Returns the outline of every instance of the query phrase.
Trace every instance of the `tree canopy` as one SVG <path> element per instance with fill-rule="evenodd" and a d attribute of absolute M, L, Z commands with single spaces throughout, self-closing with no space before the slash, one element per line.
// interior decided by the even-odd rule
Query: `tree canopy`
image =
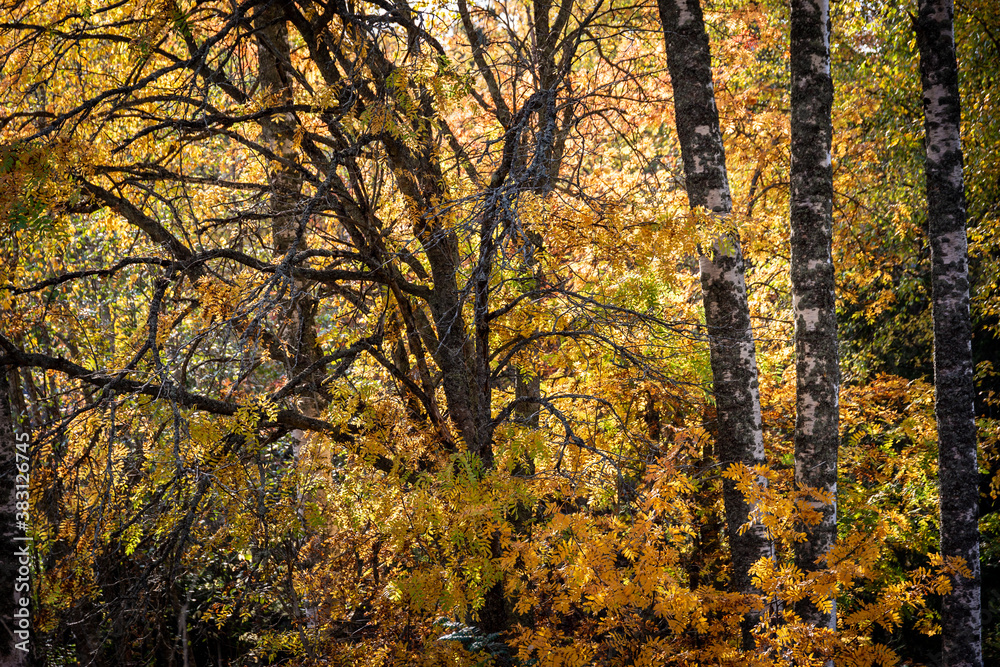
<path fill-rule="evenodd" d="M 796 367 L 789 211 L 792 204 L 792 12 L 782 2 L 703 2 L 730 208 L 695 202 L 684 144 L 679 70 L 668 68 L 662 5 L 611 0 L 407 2 L 403 0 L 0 0 L 0 423 L 30 436 L 31 652 L 38 664 L 333 665 L 852 665 L 939 664 L 942 599 L 970 569 L 940 552 L 929 241 L 916 7 L 840 2 L 831 6 L 832 254 L 840 344 L 839 455 L 831 491 L 796 483 Z M 1000 8 L 987 0 L 960 0 L 954 17 L 962 106 L 980 477 L 966 481 L 980 496 L 984 660 L 1000 660 L 1000 200 Z M 737 256 L 744 267 L 762 460 L 734 456 L 719 388 L 728 376 L 714 355 L 728 340 L 701 294 L 707 257 Z M 732 550 L 741 534 L 757 535 L 773 555 L 742 571 Z M 823 520 L 832 539 L 810 569 L 795 561 Z M 744 525 L 733 519 L 723 488 L 742 495 Z M 816 624 L 802 608 L 828 615 L 837 606 L 836 628 Z"/>

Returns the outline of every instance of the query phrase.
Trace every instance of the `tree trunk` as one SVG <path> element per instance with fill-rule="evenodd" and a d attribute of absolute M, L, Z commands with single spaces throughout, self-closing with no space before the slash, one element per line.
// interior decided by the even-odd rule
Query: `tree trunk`
<path fill-rule="evenodd" d="M 267 173 L 270 187 L 269 207 L 271 216 L 272 248 L 276 262 L 281 262 L 294 244 L 297 252 L 306 250 L 304 229 L 299 239 L 302 212 L 298 210 L 301 203 L 304 178 L 296 168 L 296 133 L 299 129 L 299 122 L 291 111 L 263 117 L 260 123 L 263 142 L 279 159 L 273 162 Z M 257 49 L 259 86 L 273 106 L 293 105 L 294 101 L 290 68 L 291 52 L 286 18 L 279 3 L 269 2 L 260 6 L 254 15 Z M 287 322 L 281 337 L 285 345 L 285 366 L 290 379 L 310 367 L 322 356 L 316 341 L 317 332 L 316 321 L 317 300 L 308 292 L 308 284 L 301 280 L 290 281 L 288 299 L 281 302 L 282 316 Z M 314 417 L 325 407 L 320 388 L 325 375 L 325 367 L 316 367 L 306 382 L 310 390 L 298 407 L 306 415 Z M 297 432 L 293 438 L 296 457 L 298 452 L 300 438 Z"/>
<path fill-rule="evenodd" d="M 277 157 L 268 169 L 270 192 L 268 205 L 272 232 L 272 251 L 276 263 L 282 263 L 288 254 L 306 250 L 304 213 L 300 209 L 303 196 L 304 177 L 297 167 L 296 133 L 300 130 L 299 121 L 293 112 L 286 111 L 263 117 L 260 122 L 262 143 Z M 309 282 L 288 276 L 287 296 L 278 303 L 278 313 L 281 323 L 278 333 L 283 349 L 284 370 L 289 380 L 312 368 L 304 384 L 305 393 L 297 401 L 297 409 L 309 417 L 319 417 L 327 403 L 322 387 L 326 372 L 325 365 L 316 363 L 323 355 L 317 340 L 316 318 L 319 302 L 309 291 Z M 288 23 L 280 2 L 270 1 L 257 6 L 253 19 L 257 47 L 258 83 L 268 106 L 289 106 L 294 103 Z M 302 630 L 302 624 L 314 609 L 302 609 L 290 575 L 300 544 L 291 539 L 284 543 L 282 556 L 288 563 L 286 593 L 291 602 L 289 606 L 306 653 L 311 659 L 315 655 Z M 292 456 L 298 462 L 302 451 L 304 432 L 295 428 L 291 433 Z M 182 630 L 184 666 L 188 665 L 186 626 Z M 263 517 L 263 494 L 259 511 Z"/>
<path fill-rule="evenodd" d="M 981 635 L 981 603 L 978 518 L 978 478 L 966 223 L 963 176 L 963 158 L 960 137 L 960 104 L 957 61 L 953 33 L 953 5 L 951 0 L 921 0 L 915 25 L 920 55 L 926 139 L 926 172 L 929 232 L 932 266 L 934 339 L 935 405 L 939 444 L 939 460 L 941 555 L 964 559 L 973 576 L 954 578 L 952 592 L 944 597 L 942 611 L 944 666 L 983 666 Z"/>
<path fill-rule="evenodd" d="M 831 494 L 833 503 L 812 502 L 823 517 L 818 525 L 807 527 L 807 539 L 795 546 L 796 565 L 806 573 L 822 567 L 817 561 L 829 551 L 836 539 L 837 462 L 839 439 L 839 362 L 832 253 L 832 204 L 833 194 L 831 154 L 833 85 L 830 70 L 829 43 L 829 0 L 791 0 L 791 196 L 790 209 L 791 243 L 791 267 L 797 387 L 795 439 L 795 482 Z M 820 610 L 807 599 L 797 606 L 798 614 L 816 627 L 836 628 L 835 605 L 828 613 Z"/>
<path fill-rule="evenodd" d="M 754 339 L 749 315 L 742 252 L 736 232 L 716 238 L 709 253 L 700 257 L 701 278 L 718 422 L 717 454 L 722 465 L 740 463 L 751 466 L 765 463 Z M 721 217 L 729 216 L 732 205 L 712 78 L 710 49 L 699 0 L 658 0 L 665 37 L 667 60 L 674 93 L 675 115 L 684 166 L 689 204 L 692 209 L 704 208 Z M 760 558 L 773 556 L 773 545 L 759 524 L 742 534 L 738 531 L 749 519 L 750 507 L 731 479 L 726 479 L 723 488 L 727 527 L 733 562 L 733 589 L 743 593 L 755 593 L 748 570 Z M 748 626 L 744 628 L 744 644 L 749 644 Z"/>
<path fill-rule="evenodd" d="M 283 112 L 263 117 L 260 122 L 263 142 L 279 159 L 273 162 L 267 174 L 271 190 L 270 201 L 273 250 L 278 259 L 287 251 L 296 238 L 297 224 L 296 208 L 300 201 L 303 178 L 294 166 L 298 152 L 295 146 L 295 134 L 298 124 L 293 112 Z M 269 106 L 291 105 L 294 101 L 290 75 L 290 50 L 287 23 L 279 3 L 268 2 L 257 8 L 254 17 L 254 28 L 256 36 L 259 86 Z"/>

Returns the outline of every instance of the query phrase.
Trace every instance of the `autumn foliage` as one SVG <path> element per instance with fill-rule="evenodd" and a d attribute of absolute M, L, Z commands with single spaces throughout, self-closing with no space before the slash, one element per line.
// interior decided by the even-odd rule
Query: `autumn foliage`
<path fill-rule="evenodd" d="M 788 246 L 788 9 L 781 3 L 704 2 L 734 205 L 729 219 L 688 210 L 656 4 L 592 0 L 514 2 L 0 0 L 0 356 L 18 429 L 32 433 L 33 651 L 38 664 L 286 665 L 825 665 L 937 664 L 941 597 L 969 568 L 938 556 L 937 464 L 918 60 L 906 6 L 837 2 L 833 14 L 834 226 L 842 373 L 838 540 L 815 573 L 796 569 L 793 552 L 830 497 L 794 483 L 795 390 Z M 985 652 L 1000 660 L 1000 440 L 997 425 L 1000 361 L 999 9 L 991 1 L 969 0 L 956 13 L 963 91 L 981 468 Z M 720 460 L 696 254 L 725 231 L 742 238 L 757 354 L 767 465 L 752 469 Z M 721 492 L 723 479 L 734 480 L 777 547 L 777 556 L 753 566 L 757 596 L 733 592 Z M 799 600 L 838 610 L 837 631 L 815 629 L 793 611 Z M 741 621 L 752 611 L 760 615 L 750 652 L 741 647 Z"/>

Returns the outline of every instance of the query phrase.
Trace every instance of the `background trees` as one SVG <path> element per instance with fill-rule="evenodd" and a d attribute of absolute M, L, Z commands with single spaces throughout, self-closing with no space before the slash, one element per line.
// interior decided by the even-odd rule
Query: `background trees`
<path fill-rule="evenodd" d="M 721 523 L 715 445 L 722 436 L 692 257 L 727 231 L 705 215 L 689 214 L 656 7 L 597 2 L 430 5 L 250 1 L 232 3 L 14 4 L 3 35 L 3 321 L 0 362 L 9 372 L 12 414 L 33 432 L 36 653 L 46 663 L 103 662 L 438 664 L 448 661 L 633 664 L 708 661 L 773 664 L 827 659 L 893 662 L 891 652 L 925 661 L 936 649 L 912 641 L 936 625 L 935 599 L 954 570 L 934 564 L 934 436 L 923 367 L 906 365 L 887 326 L 927 300 L 920 247 L 919 140 L 892 109 L 918 114 L 912 34 L 896 12 L 844 7 L 832 44 L 833 74 L 845 96 L 833 115 L 834 238 L 846 339 L 841 535 L 821 576 L 807 584 L 790 559 L 812 511 L 791 476 L 794 378 L 789 325 L 786 13 L 783 7 L 708 5 L 721 136 L 729 157 L 733 223 L 745 231 L 749 312 L 756 328 L 767 466 L 729 471 L 777 547 L 777 558 L 754 569 L 760 598 L 727 590 L 735 570 Z M 980 332 L 991 328 L 995 212 L 982 203 L 996 187 L 988 164 L 971 176 L 974 269 L 981 278 L 973 303 Z M 820 637 L 790 616 L 797 600 L 833 595 L 842 609 L 838 633 Z M 994 46 L 991 10 L 976 7 L 964 24 L 973 61 Z M 739 626 L 747 610 L 764 607 L 753 654 L 738 654 Z M 895 64 L 913 94 L 854 73 Z M 974 107 L 976 137 L 996 132 L 991 96 Z M 980 63 L 980 87 L 994 81 Z"/>

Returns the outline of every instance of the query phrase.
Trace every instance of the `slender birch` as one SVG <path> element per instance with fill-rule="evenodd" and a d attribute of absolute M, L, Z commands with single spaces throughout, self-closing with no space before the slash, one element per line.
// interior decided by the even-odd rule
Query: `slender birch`
<path fill-rule="evenodd" d="M 944 597 L 942 609 L 943 656 L 946 667 L 982 667 L 981 612 L 978 512 L 978 478 L 966 223 L 962 150 L 960 138 L 960 101 L 953 24 L 954 7 L 951 0 L 921 0 L 915 25 L 920 56 L 926 139 L 925 163 L 932 270 L 932 293 L 934 333 L 935 408 L 939 446 L 940 523 L 942 556 L 964 558 L 973 576 L 954 578 L 952 592 Z"/>
<path fill-rule="evenodd" d="M 716 238 L 710 251 L 699 256 L 706 323 L 710 340 L 710 357 L 718 422 L 718 458 L 723 465 L 740 463 L 751 466 L 765 463 L 755 346 L 747 301 L 744 263 L 738 234 L 731 232 Z M 668 67 L 673 87 L 677 130 L 681 146 L 689 204 L 692 209 L 704 208 L 720 218 L 731 214 L 732 204 L 712 77 L 710 48 L 699 0 L 659 0 L 659 9 L 665 36 Z M 761 525 L 755 525 L 741 535 L 740 528 L 749 521 L 750 507 L 731 479 L 723 484 L 727 531 L 732 552 L 734 590 L 745 593 L 755 592 L 748 569 L 762 557 L 773 557 L 773 546 Z"/>
<path fill-rule="evenodd" d="M 831 495 L 833 503 L 813 502 L 821 516 L 820 524 L 807 527 L 807 539 L 795 547 L 795 563 L 807 573 L 821 568 L 821 559 L 835 543 L 840 374 L 835 299 L 835 282 L 832 255 L 832 214 L 833 194 L 831 148 L 833 91 L 829 47 L 830 25 L 828 0 L 791 0 L 791 191 L 790 214 L 791 238 L 791 269 L 797 386 L 795 440 L 795 482 Z M 804 621 L 819 627 L 836 628 L 836 605 L 824 612 L 806 598 L 796 609 Z"/>

